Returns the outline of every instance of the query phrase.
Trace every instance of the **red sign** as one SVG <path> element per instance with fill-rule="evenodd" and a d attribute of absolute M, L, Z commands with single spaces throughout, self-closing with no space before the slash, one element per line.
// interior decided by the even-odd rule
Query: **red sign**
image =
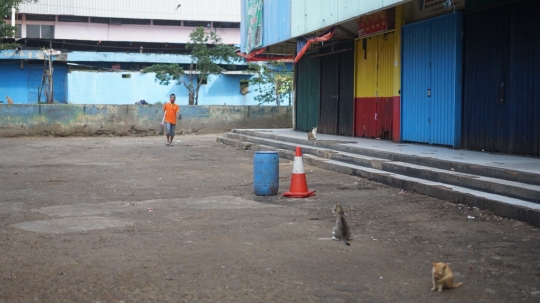
<path fill-rule="evenodd" d="M 395 8 L 391 8 L 383 11 L 378 12 L 368 15 L 360 17 L 357 22 L 358 30 L 358 37 L 360 38 L 378 33 L 384 32 L 395 29 Z"/>

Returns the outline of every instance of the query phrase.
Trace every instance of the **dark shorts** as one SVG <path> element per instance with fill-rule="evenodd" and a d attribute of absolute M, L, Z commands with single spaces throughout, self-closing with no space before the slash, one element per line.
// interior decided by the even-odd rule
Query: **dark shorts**
<path fill-rule="evenodd" d="M 166 134 L 169 135 L 174 136 L 175 132 L 175 126 L 177 125 L 173 124 L 172 124 L 168 122 L 166 124 Z"/>

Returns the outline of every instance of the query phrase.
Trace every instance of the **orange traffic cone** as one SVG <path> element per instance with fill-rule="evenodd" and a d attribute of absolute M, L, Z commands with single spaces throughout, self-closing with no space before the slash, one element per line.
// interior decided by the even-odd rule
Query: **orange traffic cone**
<path fill-rule="evenodd" d="M 302 153 L 300 147 L 296 147 L 295 159 L 294 160 L 292 178 L 291 180 L 290 191 L 284 193 L 283 196 L 287 197 L 300 198 L 309 197 L 315 195 L 315 190 L 308 191 L 308 188 L 305 174 L 303 166 Z"/>

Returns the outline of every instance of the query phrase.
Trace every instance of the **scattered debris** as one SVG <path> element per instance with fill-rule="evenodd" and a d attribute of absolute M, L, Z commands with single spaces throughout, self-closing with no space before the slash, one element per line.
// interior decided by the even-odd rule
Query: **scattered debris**
<path fill-rule="evenodd" d="M 150 212 L 153 212 L 153 208 L 148 208 L 149 213 Z"/>
<path fill-rule="evenodd" d="M 468 216 L 468 219 L 475 219 L 475 217 L 473 216 Z"/>

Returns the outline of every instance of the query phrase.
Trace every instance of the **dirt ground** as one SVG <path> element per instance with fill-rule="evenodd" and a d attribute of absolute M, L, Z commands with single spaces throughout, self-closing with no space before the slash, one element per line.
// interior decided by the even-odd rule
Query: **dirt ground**
<path fill-rule="evenodd" d="M 14 138 L 0 140 L 0 302 L 351 302 L 540 302 L 540 231 L 533 226 L 495 216 L 487 212 L 396 189 L 355 177 L 305 166 L 309 188 L 318 190 L 315 197 L 304 199 L 287 199 L 280 196 L 289 189 L 292 163 L 281 158 L 279 196 L 258 197 L 253 194 L 253 152 L 235 149 L 215 142 L 216 135 L 176 136 L 176 146 L 166 147 L 164 137 Z M 463 282 L 463 287 L 438 293 L 431 291 L 431 261 L 449 261 L 458 282 Z M 346 207 L 353 235 L 350 247 L 330 239 L 334 220 L 330 209 L 336 201 Z"/>

